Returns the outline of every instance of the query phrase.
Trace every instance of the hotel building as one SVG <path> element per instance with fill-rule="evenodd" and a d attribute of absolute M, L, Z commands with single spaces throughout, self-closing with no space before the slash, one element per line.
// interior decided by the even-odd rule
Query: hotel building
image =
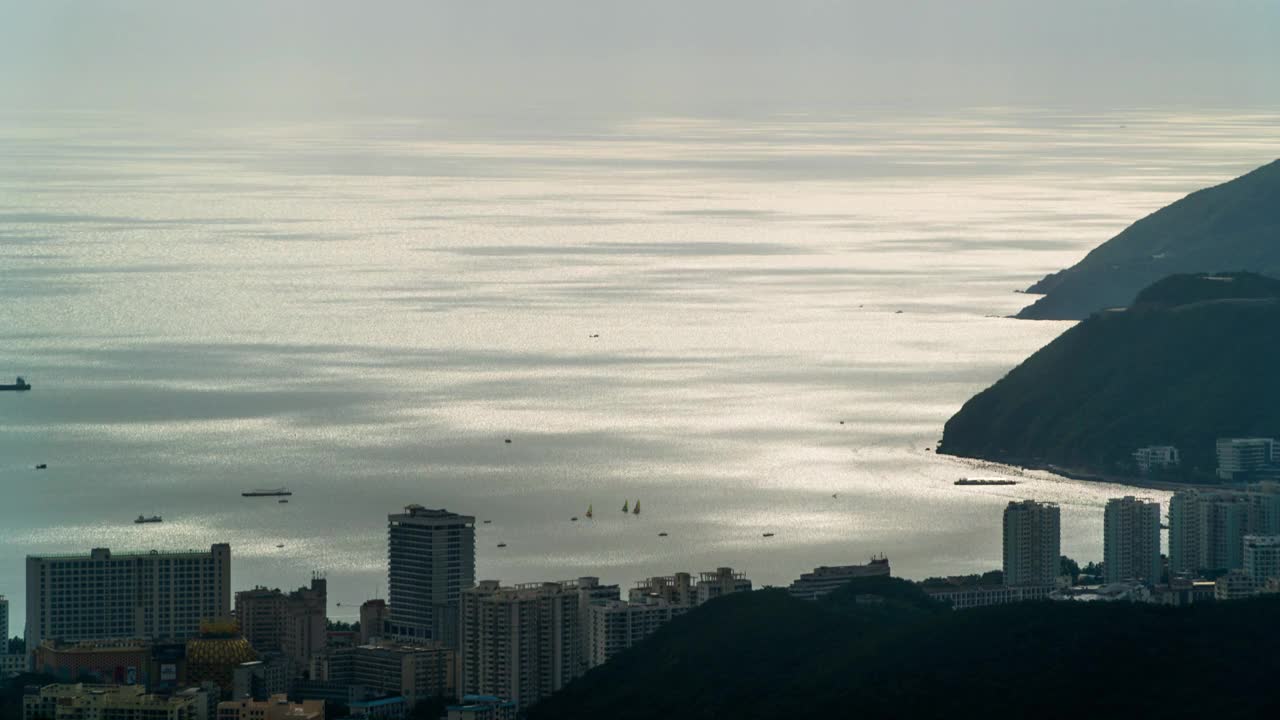
<path fill-rule="evenodd" d="M 451 647 L 457 647 L 458 615 L 462 592 L 475 585 L 475 519 L 440 509 L 429 509 L 419 505 L 408 505 L 403 513 L 388 515 L 388 636 L 411 642 L 441 641 Z"/>

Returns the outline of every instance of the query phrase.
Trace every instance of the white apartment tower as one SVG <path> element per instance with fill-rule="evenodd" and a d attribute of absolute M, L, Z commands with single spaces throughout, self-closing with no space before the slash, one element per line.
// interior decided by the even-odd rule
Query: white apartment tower
<path fill-rule="evenodd" d="M 457 647 L 458 615 L 462 592 L 475 585 L 475 517 L 459 515 L 442 509 L 429 509 L 419 505 L 408 505 L 403 513 L 388 515 L 388 634 L 394 638 L 416 642 L 431 640 L 441 641 L 450 647 Z"/>
<path fill-rule="evenodd" d="M 1243 538 L 1248 533 L 1250 497 L 1243 493 L 1221 492 L 1207 492 L 1192 490 L 1175 493 L 1170 500 L 1169 529 L 1169 567 L 1171 575 L 1196 575 L 1203 571 L 1221 571 L 1241 568 L 1243 564 Z"/>
<path fill-rule="evenodd" d="M 522 706 L 534 703 L 560 689 L 584 670 L 579 581 L 534 583 L 505 587 L 495 580 L 484 580 L 476 587 L 462 592 L 461 675 L 461 695 L 491 695 L 515 701 Z"/>
<path fill-rule="evenodd" d="M 1160 504 L 1154 501 L 1128 496 L 1109 500 L 1105 508 L 1104 529 L 1104 571 L 1106 582 L 1138 581 L 1151 585 L 1159 583 L 1161 576 L 1160 535 Z"/>
<path fill-rule="evenodd" d="M 1004 511 L 1003 520 L 1003 568 L 1005 585 L 1013 586 L 1043 586 L 1055 584 L 1060 568 L 1060 510 L 1056 504 L 1027 500 L 1019 502 L 1010 502 Z"/>
<path fill-rule="evenodd" d="M 1269 579 L 1280 578 L 1280 536 L 1274 535 L 1249 535 L 1244 538 L 1243 547 L 1243 571 L 1251 577 L 1256 587 L 1263 587 Z"/>
<path fill-rule="evenodd" d="M 214 543 L 208 551 L 113 553 L 107 548 L 94 548 L 90 553 L 28 556 L 26 560 L 26 640 L 28 649 L 34 649 L 45 639 L 73 641 L 125 638 L 183 640 L 197 635 L 202 621 L 231 617 L 230 545 Z"/>

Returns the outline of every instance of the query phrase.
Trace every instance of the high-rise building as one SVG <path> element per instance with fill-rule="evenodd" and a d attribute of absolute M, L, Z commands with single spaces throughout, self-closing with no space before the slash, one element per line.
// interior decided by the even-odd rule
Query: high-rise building
<path fill-rule="evenodd" d="M 643 602 L 625 602 L 614 600 L 587 607 L 588 621 L 584 628 L 587 644 L 586 662 L 589 668 L 599 666 L 650 635 L 672 619 L 690 610 L 693 606 L 674 604 L 659 598 L 649 598 Z"/>
<path fill-rule="evenodd" d="M 359 618 L 360 628 L 359 644 L 365 645 L 384 636 L 384 627 L 388 619 L 388 608 L 385 600 L 379 599 L 371 599 L 361 605 Z"/>
<path fill-rule="evenodd" d="M 457 648 L 458 615 L 462 592 L 475 585 L 475 517 L 459 515 L 442 509 L 429 509 L 419 505 L 408 505 L 403 513 L 389 515 L 388 544 L 388 635 L 412 642 L 436 640 Z"/>
<path fill-rule="evenodd" d="M 1176 493 L 1170 498 L 1169 533 L 1169 566 L 1171 575 L 1194 575 L 1207 571 L 1222 571 L 1241 568 L 1243 563 L 1243 538 L 1249 531 L 1249 498 L 1245 493 L 1190 490 Z"/>
<path fill-rule="evenodd" d="M 691 574 L 684 572 L 678 572 L 669 576 L 656 576 L 637 582 L 636 587 L 629 589 L 628 598 L 631 602 L 644 602 L 649 599 L 660 599 L 675 605 L 693 605 L 696 601 L 696 592 Z"/>
<path fill-rule="evenodd" d="M 1123 498 L 1113 498 L 1107 502 L 1104 519 L 1104 573 L 1106 582 L 1139 581 L 1149 585 L 1158 584 L 1161 579 L 1160 529 L 1161 519 L 1159 502 L 1127 496 Z"/>
<path fill-rule="evenodd" d="M 99 547 L 86 554 L 33 555 L 26 558 L 26 637 L 28 648 L 37 648 L 43 639 L 52 638 L 67 641 L 120 638 L 170 639 L 181 640 L 198 635 L 202 620 L 229 618 L 231 614 L 230 571 L 230 545 L 214 544 L 209 551 L 115 553 Z"/>
<path fill-rule="evenodd" d="M 0 594 L 0 640 L 5 643 L 4 647 L 0 647 L 0 654 L 7 653 L 8 651 L 7 643 L 11 636 L 9 633 L 9 604 L 7 599 L 4 595 Z"/>
<path fill-rule="evenodd" d="M 94 685 L 78 683 L 45 685 L 37 692 L 23 696 L 23 720 L 65 720 L 145 718 L 149 720 L 194 720 L 197 716 L 197 698 L 189 695 L 160 696 L 150 694 L 140 685 Z"/>
<path fill-rule="evenodd" d="M 1003 568 L 1005 585 L 1013 586 L 1042 586 L 1055 584 L 1060 568 L 1060 510 L 1056 504 L 1027 500 L 1019 502 L 1010 502 L 1004 511 L 1003 520 Z"/>
<path fill-rule="evenodd" d="M 1249 535 L 1244 537 L 1243 546 L 1243 571 L 1252 578 L 1257 587 L 1263 587 L 1269 579 L 1280 578 L 1280 535 Z"/>
<path fill-rule="evenodd" d="M 804 573 L 788 587 L 788 592 L 795 598 L 815 600 L 847 584 L 857 578 L 890 576 L 890 565 L 886 557 L 880 556 L 871 558 L 867 565 L 825 566 L 817 567 L 812 573 Z"/>
<path fill-rule="evenodd" d="M 731 567 L 721 567 L 713 572 L 702 572 L 696 587 L 696 603 L 699 605 L 712 599 L 739 592 L 750 592 L 752 588 L 752 582 L 743 573 L 734 571 Z"/>
<path fill-rule="evenodd" d="M 1249 477 L 1249 475 L 1276 463 L 1279 459 L 1276 440 L 1271 438 L 1219 438 L 1216 443 L 1217 465 L 1217 472 L 1220 479 L 1229 480 L 1236 480 Z"/>
<path fill-rule="evenodd" d="M 465 694 L 491 695 L 516 701 L 523 707 L 555 692 L 583 671 L 578 581 L 535 583 L 504 587 L 494 580 L 487 580 L 463 593 L 461 646 L 462 664 L 461 692 Z"/>

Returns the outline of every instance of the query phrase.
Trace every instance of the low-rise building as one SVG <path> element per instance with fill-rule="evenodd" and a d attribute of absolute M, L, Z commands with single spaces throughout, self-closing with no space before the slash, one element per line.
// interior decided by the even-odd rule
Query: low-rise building
<path fill-rule="evenodd" d="M 1049 594 L 1049 599 L 1057 601 L 1112 602 L 1116 601 L 1137 602 L 1152 602 L 1155 597 L 1148 586 L 1140 582 L 1116 582 L 1102 585 L 1090 586 L 1076 586 L 1057 589 Z"/>
<path fill-rule="evenodd" d="M 1154 470 L 1166 469 L 1180 466 L 1180 454 L 1177 448 L 1173 446 L 1150 446 L 1141 448 L 1132 453 L 1140 473 L 1147 476 Z"/>
<path fill-rule="evenodd" d="M 23 697 L 23 720 L 196 720 L 196 699 L 185 696 L 161 696 L 148 694 L 142 686 L 102 685 L 77 683 L 47 685 Z"/>
<path fill-rule="evenodd" d="M 119 639 L 68 643 L 45 639 L 33 652 L 35 670 L 54 677 L 66 683 L 73 683 L 81 679 L 89 679 L 95 682 L 123 685 L 148 684 L 153 680 L 151 670 L 151 644 L 141 639 Z"/>
<path fill-rule="evenodd" d="M 458 686 L 457 668 L 458 662 L 457 651 L 439 642 L 423 644 L 409 644 L 385 641 L 376 644 L 331 649 L 312 663 L 312 678 L 326 683 L 328 687 L 316 687 L 319 692 L 327 693 L 333 688 L 359 688 L 386 696 L 403 696 L 410 707 L 421 700 L 438 697 L 456 697 Z"/>
<path fill-rule="evenodd" d="M 401 720 L 407 716 L 409 708 L 406 698 L 402 696 L 391 696 L 365 699 L 355 699 L 347 702 L 351 718 L 367 718 L 373 720 Z"/>
<path fill-rule="evenodd" d="M 305 700 L 299 703 L 290 702 L 285 694 L 277 694 L 264 701 L 249 699 L 225 701 L 219 703 L 217 709 L 217 720 L 325 720 L 325 703 L 321 700 Z"/>
<path fill-rule="evenodd" d="M 0 677 L 6 677 L 13 674 L 27 672 L 29 667 L 29 656 L 25 653 L 4 653 L 0 655 Z"/>
<path fill-rule="evenodd" d="M 1046 600 L 1055 589 L 1054 585 L 1030 586 L 983 585 L 968 585 L 957 584 L 951 585 L 925 586 L 921 588 L 932 598 L 948 604 L 955 610 L 959 610 L 1037 600 Z"/>
<path fill-rule="evenodd" d="M 1251 597 L 1258 592 L 1260 585 L 1254 578 L 1243 570 L 1236 569 L 1219 576 L 1215 582 L 1215 599 L 1220 600 L 1236 600 Z"/>
<path fill-rule="evenodd" d="M 1218 478 L 1229 481 L 1247 479 L 1257 472 L 1280 461 L 1280 455 L 1277 455 L 1277 443 L 1274 438 L 1219 438 L 1216 443 L 1217 465 Z"/>
<path fill-rule="evenodd" d="M 235 593 L 235 616 L 244 637 L 258 653 L 279 652 L 287 656 L 297 668 L 305 667 L 312 656 L 325 648 L 327 640 L 327 580 L 319 575 L 313 575 L 309 586 L 287 593 L 280 590 L 260 587 Z"/>
<path fill-rule="evenodd" d="M 293 665 L 283 654 L 277 653 L 264 654 L 260 659 L 242 663 L 232 670 L 232 684 L 231 699 L 246 699 L 265 700 L 274 695 L 288 692 L 290 679 L 294 676 Z"/>
<path fill-rule="evenodd" d="M 1280 536 L 1274 535 L 1249 535 L 1244 538 L 1243 556 L 1244 572 L 1252 578 L 1257 587 L 1262 587 L 1269 578 L 1280 578 Z"/>
<path fill-rule="evenodd" d="M 389 617 L 389 611 L 386 601 L 382 599 L 372 599 L 363 603 L 360 608 L 359 619 L 360 626 L 359 635 L 359 645 L 366 645 L 382 638 L 385 633 L 385 627 Z"/>
<path fill-rule="evenodd" d="M 847 584 L 857 578 L 890 576 L 890 565 L 886 557 L 873 557 L 866 565 L 828 566 L 817 567 L 813 572 L 802 574 L 788 589 L 792 596 L 803 599 L 817 599 Z"/>
<path fill-rule="evenodd" d="M 463 696 L 461 704 L 447 707 L 447 720 L 517 720 L 517 704 L 513 701 L 507 701 L 491 695 L 478 695 L 472 694 Z"/>

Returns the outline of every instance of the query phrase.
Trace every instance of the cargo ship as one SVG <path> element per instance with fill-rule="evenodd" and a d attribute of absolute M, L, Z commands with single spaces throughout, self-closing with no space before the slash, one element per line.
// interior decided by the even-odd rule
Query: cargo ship
<path fill-rule="evenodd" d="M 0 385 L 0 391 L 26 391 L 31 389 L 31 385 L 25 381 L 22 377 L 18 376 L 14 384 Z"/>
<path fill-rule="evenodd" d="M 277 488 L 275 489 L 260 489 L 242 492 L 242 496 L 247 497 L 267 497 L 290 496 L 292 492 L 284 488 Z"/>
<path fill-rule="evenodd" d="M 135 524 L 154 523 L 162 522 L 162 517 L 158 515 L 152 516 L 146 516 L 140 515 L 134 520 Z"/>

